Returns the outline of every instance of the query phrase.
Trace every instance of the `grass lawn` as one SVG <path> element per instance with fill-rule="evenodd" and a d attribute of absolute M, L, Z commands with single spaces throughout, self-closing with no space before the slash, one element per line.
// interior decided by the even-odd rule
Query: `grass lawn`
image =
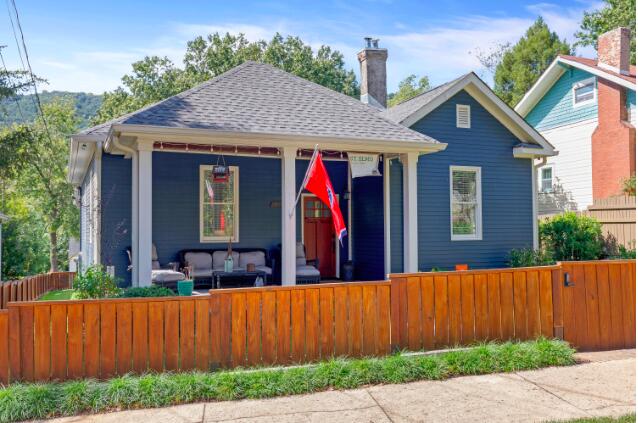
<path fill-rule="evenodd" d="M 618 417 L 600 417 L 582 418 L 570 420 L 565 420 L 559 422 L 561 423 L 636 423 L 636 414 L 630 414 Z M 558 423 L 558 421 L 555 422 Z"/>
<path fill-rule="evenodd" d="M 0 390 L 0 422 L 7 422 L 119 410 L 159 407 L 202 401 L 222 401 L 249 398 L 265 398 L 309 393 L 331 389 L 351 389 L 367 385 L 410 382 L 420 380 L 442 380 L 450 377 L 534 369 L 574 364 L 574 350 L 565 342 L 540 339 L 536 341 L 518 343 L 484 344 L 469 349 L 453 350 L 435 355 L 393 355 L 379 358 L 335 359 L 308 366 L 229 370 L 209 372 L 169 373 L 124 376 L 105 381 L 85 380 L 58 383 L 14 384 Z"/>
<path fill-rule="evenodd" d="M 45 301 L 66 300 L 79 299 L 78 294 L 75 290 L 71 289 L 64 290 L 58 290 L 50 291 L 42 295 L 39 299 L 39 301 Z"/>

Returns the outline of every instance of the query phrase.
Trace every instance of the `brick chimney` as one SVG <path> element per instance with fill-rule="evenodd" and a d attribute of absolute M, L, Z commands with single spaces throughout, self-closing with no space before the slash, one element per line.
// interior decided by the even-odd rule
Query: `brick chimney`
<path fill-rule="evenodd" d="M 621 194 L 622 181 L 636 172 L 636 129 L 627 121 L 628 115 L 626 104 L 626 98 L 627 92 L 625 88 L 600 76 L 597 80 L 598 112 L 598 125 L 592 136 L 592 175 L 593 199 L 602 199 L 612 196 Z M 619 73 L 629 74 L 630 40 L 630 31 L 626 28 L 617 28 L 600 36 L 598 42 L 598 66 Z"/>
<path fill-rule="evenodd" d="M 629 28 L 623 27 L 618 27 L 599 36 L 598 41 L 598 65 L 603 68 L 617 72 L 625 75 L 629 75 L 630 65 L 630 42 L 631 32 Z"/>
<path fill-rule="evenodd" d="M 379 48 L 378 43 L 379 39 L 374 39 L 370 37 L 365 37 L 366 47 L 356 55 L 360 63 L 361 79 L 361 100 L 362 102 L 381 109 L 385 109 L 387 102 L 386 63 L 388 55 L 387 49 Z"/>

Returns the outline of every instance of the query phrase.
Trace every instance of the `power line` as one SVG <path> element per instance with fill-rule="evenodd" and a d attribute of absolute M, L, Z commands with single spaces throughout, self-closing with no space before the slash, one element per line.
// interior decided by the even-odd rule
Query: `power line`
<path fill-rule="evenodd" d="M 52 143 L 52 139 L 49 131 L 47 122 L 43 112 L 40 98 L 37 89 L 37 85 L 32 69 L 24 36 L 24 33 L 21 26 L 18 10 L 14 0 L 11 0 L 11 4 L 12 4 L 15 15 L 16 21 L 17 26 L 20 33 L 20 37 L 22 42 L 22 46 L 28 69 L 24 70 L 27 70 L 30 76 L 33 85 L 35 97 L 37 101 L 37 109 L 43 122 L 46 134 L 50 142 Z M 17 38 L 14 27 L 14 35 L 17 43 Z M 20 46 L 18 42 L 18 50 L 20 50 Z M 22 62 L 24 68 L 24 61 L 23 63 Z M 20 56 L 22 60 L 22 56 L 20 55 Z M 13 20 L 12 25 L 13 27 Z M 11 18 L 11 12 L 10 15 Z"/>

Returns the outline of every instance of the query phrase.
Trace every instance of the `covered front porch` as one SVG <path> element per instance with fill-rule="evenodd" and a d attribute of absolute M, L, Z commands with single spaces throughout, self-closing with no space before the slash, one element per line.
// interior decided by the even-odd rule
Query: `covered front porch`
<path fill-rule="evenodd" d="M 292 285 L 297 281 L 300 243 L 305 246 L 306 259 L 319 258 L 322 280 L 342 278 L 342 265 L 349 260 L 354 264 L 354 280 L 382 280 L 390 271 L 390 197 L 389 168 L 391 160 L 402 169 L 403 265 L 406 272 L 417 272 L 417 188 L 416 167 L 422 144 L 418 148 L 395 145 L 367 145 L 356 142 L 348 143 L 341 140 L 317 140 L 349 233 L 340 244 L 334 235 L 331 218 L 315 197 L 304 191 L 295 207 L 295 202 L 313 151 L 313 140 L 270 140 L 264 139 L 228 140 L 207 135 L 185 137 L 174 134 L 121 133 L 112 139 L 99 160 L 110 163 L 102 168 L 112 170 L 103 173 L 101 194 L 105 197 L 115 195 L 117 207 L 104 206 L 102 224 L 110 227 L 130 216 L 130 271 L 126 271 L 128 258 L 122 245 L 109 253 L 109 241 L 101 239 L 102 257 L 110 256 L 119 278 L 127 285 L 148 286 L 152 280 L 153 263 L 156 259 L 162 266 L 180 262 L 180 252 L 187 250 L 225 250 L 230 242 L 234 250 L 259 249 L 265 251 L 274 267 L 268 283 Z M 378 154 L 380 176 L 352 178 L 347 152 Z M 212 167 L 221 160 L 230 167 L 228 187 L 207 185 Z M 211 202 L 211 189 L 221 197 Z M 131 178 L 121 177 L 125 168 Z M 103 197 L 102 202 L 106 205 L 110 200 Z"/>

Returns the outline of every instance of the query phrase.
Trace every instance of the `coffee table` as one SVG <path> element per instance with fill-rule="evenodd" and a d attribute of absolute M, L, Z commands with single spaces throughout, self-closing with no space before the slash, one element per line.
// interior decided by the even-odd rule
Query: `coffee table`
<path fill-rule="evenodd" d="M 267 276 L 266 272 L 257 270 L 249 272 L 247 271 L 240 270 L 231 272 L 219 271 L 213 271 L 212 278 L 212 286 L 217 289 L 229 287 L 250 287 L 255 286 L 255 283 L 258 277 L 261 277 L 265 286 L 267 280 Z"/>

